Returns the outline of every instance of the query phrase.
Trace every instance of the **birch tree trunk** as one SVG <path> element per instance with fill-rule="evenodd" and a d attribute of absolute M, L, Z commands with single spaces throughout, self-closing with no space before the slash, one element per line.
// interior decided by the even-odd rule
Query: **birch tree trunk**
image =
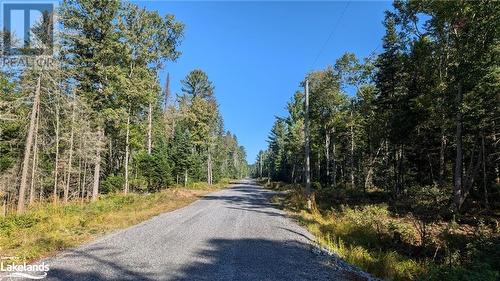
<path fill-rule="evenodd" d="M 351 187 L 354 188 L 355 186 L 354 166 L 354 146 L 355 148 L 353 121 L 353 110 L 351 107 L 350 115 L 351 119 L 350 130 L 351 143 L 350 150 L 350 177 Z"/>
<path fill-rule="evenodd" d="M 96 155 L 94 171 L 94 180 L 92 192 L 92 201 L 96 201 L 98 197 L 99 188 L 99 184 L 101 155 L 101 145 L 102 137 L 103 133 L 101 128 L 99 126 L 98 131 L 98 139 Z"/>
<path fill-rule="evenodd" d="M 81 173 L 82 163 L 82 159 L 83 158 L 79 157 L 78 164 L 78 170 L 77 183 L 76 185 L 78 189 L 77 192 L 77 197 L 78 201 L 80 199 L 81 189 Z M 81 146 L 80 149 L 81 151 Z"/>
<path fill-rule="evenodd" d="M 147 131 L 148 129 L 147 136 L 147 143 L 148 155 L 151 155 L 152 147 L 152 104 L 150 101 L 148 111 L 148 122 Z"/>
<path fill-rule="evenodd" d="M 326 167 L 326 183 L 328 187 L 330 183 L 330 134 L 328 130 L 325 130 L 325 149 Z"/>
<path fill-rule="evenodd" d="M 58 175 L 59 155 L 59 129 L 60 125 L 59 110 L 59 101 L 57 97 L 56 108 L 56 124 L 55 135 L 56 153 L 55 158 L 54 177 L 53 198 L 53 203 L 56 204 L 58 199 Z"/>
<path fill-rule="evenodd" d="M 262 165 L 262 155 L 260 155 L 259 160 L 259 179 L 262 179 L 263 166 Z"/>
<path fill-rule="evenodd" d="M 72 111 L 71 122 L 70 143 L 69 151 L 68 164 L 68 168 L 67 172 L 66 183 L 64 191 L 64 203 L 68 203 L 69 192 L 71 173 L 72 168 L 74 137 L 74 133 L 75 113 L 75 106 L 74 101 L 75 103 L 75 97 L 73 92 L 73 98 Z"/>
<path fill-rule="evenodd" d="M 371 157 L 370 161 L 369 162 L 368 170 L 366 176 L 364 186 L 365 192 L 367 188 L 372 186 L 372 178 L 374 167 L 374 165 L 378 156 L 380 152 L 384 146 L 383 142 L 378 149 L 374 157 Z"/>
<path fill-rule="evenodd" d="M 337 172 L 336 153 L 336 145 L 335 138 L 333 138 L 332 145 L 332 169 L 333 167 L 332 176 L 332 180 L 333 185 L 335 188 L 337 184 L 337 180 L 336 176 Z M 335 132 L 335 128 L 333 128 L 332 131 L 333 135 Z"/>
<path fill-rule="evenodd" d="M 130 125 L 130 109 L 127 116 L 126 133 L 126 140 L 125 157 L 124 162 L 125 162 L 124 166 L 125 172 L 124 194 L 127 194 L 129 190 L 129 178 L 128 180 L 129 175 L 128 171 L 129 159 L 130 147 L 129 143 Z"/>
<path fill-rule="evenodd" d="M 35 128 L 34 135 L 35 139 L 34 140 L 34 147 L 32 164 L 31 179 L 31 183 L 29 197 L 29 205 L 31 205 L 34 203 L 35 191 L 35 181 L 36 171 L 38 163 L 38 137 L 39 117 L 39 106 L 38 104 L 36 111 L 37 111 L 36 116 Z"/>
<path fill-rule="evenodd" d="M 86 184 L 87 166 L 87 161 L 85 158 L 84 164 L 84 168 L 82 181 L 81 194 L 81 201 L 82 203 L 85 197 L 86 191 Z"/>
<path fill-rule="evenodd" d="M 19 190 L 19 197 L 17 207 L 17 213 L 23 213 L 25 208 L 25 195 L 27 184 L 28 172 L 32 145 L 35 126 L 35 122 L 37 115 L 37 110 L 39 103 L 40 96 L 40 92 L 41 74 L 40 74 L 37 81 L 30 119 L 28 134 L 26 140 L 23 163 L 22 165 L 21 178 Z"/>
<path fill-rule="evenodd" d="M 211 168 L 212 163 L 211 158 L 211 153 L 209 149 L 208 153 L 207 164 L 207 183 L 210 185 L 212 185 L 212 166 Z"/>

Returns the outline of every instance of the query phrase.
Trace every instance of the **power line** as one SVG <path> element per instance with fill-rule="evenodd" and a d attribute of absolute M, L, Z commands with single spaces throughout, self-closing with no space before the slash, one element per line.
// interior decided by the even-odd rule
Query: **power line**
<path fill-rule="evenodd" d="M 341 21 L 347 9 L 351 2 L 349 0 L 344 7 L 339 18 L 338 18 L 329 35 L 327 39 L 320 50 L 315 59 L 311 67 L 311 69 L 313 68 L 329 42 L 337 28 L 337 27 Z"/>

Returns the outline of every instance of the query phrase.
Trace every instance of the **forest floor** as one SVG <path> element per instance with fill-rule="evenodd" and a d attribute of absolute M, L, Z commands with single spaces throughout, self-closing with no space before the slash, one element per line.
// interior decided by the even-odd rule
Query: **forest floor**
<path fill-rule="evenodd" d="M 183 207 L 211 192 L 227 187 L 227 183 L 217 184 L 210 186 L 203 183 L 197 183 L 187 188 L 180 187 L 170 188 L 154 193 L 146 193 L 112 194 L 102 195 L 97 202 L 69 202 L 68 204 L 55 206 L 51 203 L 38 204 L 31 207 L 22 215 L 8 215 L 0 218 L 0 257 L 15 257 L 19 260 L 33 261 L 42 257 L 52 255 L 61 250 L 77 246 L 87 241 L 92 240 L 105 234 L 134 225 L 162 213 Z M 5 264 L 11 262 L 4 259 Z"/>
<path fill-rule="evenodd" d="M 331 190 L 316 191 L 312 211 L 306 210 L 304 192 L 300 186 L 278 182 L 260 181 L 269 189 L 281 191 L 272 200 L 315 236 L 315 241 L 329 253 L 378 277 L 391 280 L 498 280 L 500 263 L 500 236 L 498 223 L 485 221 L 479 217 L 465 216 L 459 221 L 440 219 L 432 221 L 425 221 L 411 213 L 404 213 L 400 210 L 395 211 L 394 206 L 376 199 L 380 194 L 363 195 L 364 199 L 354 199 L 355 196 L 332 194 Z M 371 200 L 366 198 L 372 196 Z"/>

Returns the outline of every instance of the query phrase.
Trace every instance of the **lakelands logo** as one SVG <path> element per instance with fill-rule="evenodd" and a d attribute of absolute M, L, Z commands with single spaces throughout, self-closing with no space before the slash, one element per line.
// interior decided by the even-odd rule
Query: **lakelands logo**
<path fill-rule="evenodd" d="M 17 257 L 0 257 L 0 281 L 13 280 L 11 279 L 21 278 L 34 280 L 38 280 L 46 278 L 48 273 L 47 273 L 50 269 L 48 265 L 43 262 L 40 264 L 27 264 L 26 261 L 19 263 L 20 259 Z"/>

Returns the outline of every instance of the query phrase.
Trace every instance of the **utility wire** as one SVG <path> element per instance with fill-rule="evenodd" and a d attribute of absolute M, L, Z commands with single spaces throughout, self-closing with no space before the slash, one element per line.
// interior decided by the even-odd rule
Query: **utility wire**
<path fill-rule="evenodd" d="M 327 46 L 329 42 L 337 28 L 343 17 L 347 9 L 351 2 L 349 0 L 344 7 L 339 18 L 338 18 L 329 35 L 327 39 L 320 50 L 315 59 L 311 67 L 311 69 L 314 67 L 321 55 Z"/>

